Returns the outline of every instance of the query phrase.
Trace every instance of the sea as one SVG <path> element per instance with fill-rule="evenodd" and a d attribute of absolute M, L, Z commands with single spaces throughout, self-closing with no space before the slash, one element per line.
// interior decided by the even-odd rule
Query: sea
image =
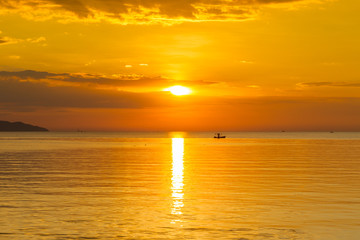
<path fill-rule="evenodd" d="M 360 132 L 225 132 L 226 139 L 215 139 L 212 132 L 189 133 L 177 132 L 1 132 L 0 137 L 0 239 L 18 240 L 115 239 L 183 239 L 290 240 L 360 240 Z"/>

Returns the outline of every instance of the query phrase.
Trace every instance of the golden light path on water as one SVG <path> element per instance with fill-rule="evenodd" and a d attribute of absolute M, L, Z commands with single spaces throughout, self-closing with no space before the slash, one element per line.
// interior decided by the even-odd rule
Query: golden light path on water
<path fill-rule="evenodd" d="M 172 138 L 172 188 L 171 186 L 172 194 L 172 209 L 171 213 L 175 215 L 181 215 L 182 213 L 182 208 L 184 205 L 183 201 L 184 195 L 183 189 L 184 187 L 184 182 L 183 184 L 184 176 L 184 138 Z M 179 221 L 180 220 L 173 220 L 172 223 Z"/>

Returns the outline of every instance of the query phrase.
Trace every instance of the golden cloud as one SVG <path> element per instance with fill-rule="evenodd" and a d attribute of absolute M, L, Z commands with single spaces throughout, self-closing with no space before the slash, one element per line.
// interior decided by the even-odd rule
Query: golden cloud
<path fill-rule="evenodd" d="M 21 39 L 5 36 L 0 36 L 0 45 L 4 45 L 15 44 L 20 43 L 26 41 L 30 43 L 38 43 L 46 41 L 46 39 L 45 37 L 31 38 L 25 39 Z M 1 31 L 0 33 L 1 35 Z"/>
<path fill-rule="evenodd" d="M 0 45 L 1 45 L 15 44 L 20 42 L 23 40 L 19 39 L 13 38 L 5 36 L 3 37 L 0 36 Z"/>
<path fill-rule="evenodd" d="M 110 0 L 20 0 L 0 0 L 0 14 L 11 13 L 17 13 L 28 19 L 39 20 L 56 19 L 61 22 L 70 22 L 75 21 L 94 22 L 107 21 L 120 24 L 149 24 L 153 23 L 172 24 L 177 22 L 194 21 L 238 21 L 251 19 L 255 17 L 259 9 L 263 6 L 286 6 L 293 7 L 294 4 L 313 3 L 315 0 L 139 0 L 120 0 L 118 1 Z M 329 0 L 318 0 L 314 2 L 324 2 Z"/>

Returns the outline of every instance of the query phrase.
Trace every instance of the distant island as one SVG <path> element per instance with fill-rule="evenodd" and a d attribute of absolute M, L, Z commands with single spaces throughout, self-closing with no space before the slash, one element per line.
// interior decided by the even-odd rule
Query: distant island
<path fill-rule="evenodd" d="M 28 124 L 20 122 L 16 122 L 0 121 L 0 132 L 20 131 L 49 131 L 48 129 L 41 127 L 35 126 Z"/>

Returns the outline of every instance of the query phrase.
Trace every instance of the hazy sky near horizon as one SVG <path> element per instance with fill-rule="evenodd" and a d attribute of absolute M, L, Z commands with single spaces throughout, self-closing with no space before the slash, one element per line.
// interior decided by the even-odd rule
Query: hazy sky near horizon
<path fill-rule="evenodd" d="M 150 0 L 143 1 L 117 0 L 0 0 L 0 120 L 23 121 L 44 126 L 52 130 L 158 130 L 213 131 L 236 130 L 261 131 L 296 130 L 321 131 L 333 130 L 360 131 L 360 17 L 358 13 L 360 2 L 356 0 Z M 182 85 L 192 89 L 192 95 L 176 96 L 162 90 L 174 85 Z"/>

